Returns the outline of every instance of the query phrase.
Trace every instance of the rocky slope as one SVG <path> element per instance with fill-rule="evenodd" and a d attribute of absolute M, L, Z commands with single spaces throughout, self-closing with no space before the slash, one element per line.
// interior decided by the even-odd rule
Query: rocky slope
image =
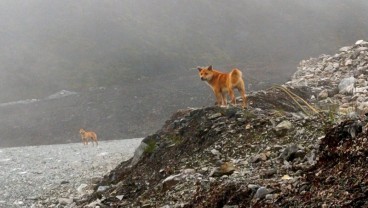
<path fill-rule="evenodd" d="M 323 55 L 319 58 L 303 61 L 291 81 L 282 86 L 276 86 L 267 90 L 249 94 L 249 106 L 246 110 L 235 106 L 227 108 L 211 107 L 180 110 L 173 115 L 159 131 L 145 138 L 135 153 L 134 157 L 118 166 L 107 175 L 96 185 L 94 193 L 83 196 L 74 202 L 80 207 L 241 207 L 326 207 L 333 206 L 356 207 L 367 207 L 368 187 L 367 173 L 368 149 L 365 110 L 362 106 L 366 101 L 367 47 L 367 41 L 358 41 L 355 45 L 343 48 L 334 56 Z"/>
<path fill-rule="evenodd" d="M 317 99 L 319 106 L 327 109 L 334 110 L 340 114 L 347 114 L 355 112 L 359 114 L 368 112 L 368 78 L 368 42 L 359 39 L 354 45 L 342 47 L 336 55 L 321 55 L 320 57 L 302 61 L 297 71 L 293 76 L 292 80 L 286 84 L 295 87 L 307 86 L 314 94 L 310 99 L 314 100 Z"/>

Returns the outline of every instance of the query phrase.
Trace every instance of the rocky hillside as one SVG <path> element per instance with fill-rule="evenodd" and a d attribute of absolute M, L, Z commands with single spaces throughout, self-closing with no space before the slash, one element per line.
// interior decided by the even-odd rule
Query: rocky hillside
<path fill-rule="evenodd" d="M 217 107 L 193 108 L 181 110 L 175 113 L 160 130 L 144 139 L 133 158 L 120 164 L 100 181 L 92 194 L 74 200 L 73 206 L 86 207 L 171 207 L 315 207 L 343 206 L 348 207 L 368 207 L 368 179 L 366 171 L 368 167 L 368 147 L 365 112 L 366 94 L 368 42 L 359 41 L 354 45 L 340 49 L 339 53 L 333 56 L 324 55 L 316 59 L 303 61 L 291 81 L 282 86 L 276 86 L 267 90 L 249 94 L 249 105 L 247 109 L 237 107 L 221 108 Z"/>
<path fill-rule="evenodd" d="M 360 40 L 353 45 L 340 48 L 338 53 L 334 55 L 321 55 L 320 57 L 307 60 L 301 62 L 296 73 L 293 76 L 292 80 L 286 84 L 295 87 L 299 87 L 304 86 L 310 88 L 314 95 L 310 99 L 314 100 L 317 99 L 318 105 L 322 107 L 330 107 L 335 106 L 335 110 L 340 114 L 357 113 L 361 114 L 368 112 L 368 60 L 368 41 Z"/>

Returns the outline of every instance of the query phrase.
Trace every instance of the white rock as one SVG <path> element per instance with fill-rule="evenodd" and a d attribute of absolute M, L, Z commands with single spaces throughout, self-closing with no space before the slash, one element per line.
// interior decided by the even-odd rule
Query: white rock
<path fill-rule="evenodd" d="M 358 45 L 368 45 L 368 42 L 367 42 L 363 40 L 358 40 L 358 42 L 357 40 L 355 44 Z"/>
<path fill-rule="evenodd" d="M 352 47 L 350 46 L 346 46 L 339 49 L 340 52 L 345 52 L 349 51 Z"/>
<path fill-rule="evenodd" d="M 335 67 L 333 65 L 329 64 L 324 70 L 329 72 L 333 72 L 335 69 Z"/>
<path fill-rule="evenodd" d="M 368 102 L 362 102 L 364 103 L 361 103 L 357 106 L 357 110 L 360 112 L 364 112 L 364 113 L 368 112 Z"/>
<path fill-rule="evenodd" d="M 81 184 L 77 189 L 78 193 L 82 193 L 80 194 L 84 193 L 84 188 L 85 188 L 89 185 L 85 184 Z"/>
<path fill-rule="evenodd" d="M 212 148 L 211 153 L 216 156 L 220 156 L 221 154 L 218 150 L 214 149 L 213 150 Z"/>
<path fill-rule="evenodd" d="M 249 189 L 256 190 L 260 187 L 259 186 L 254 184 L 249 184 L 248 187 Z"/>
<path fill-rule="evenodd" d="M 101 202 L 100 198 L 99 200 L 98 198 L 96 201 L 89 203 L 91 204 L 86 205 L 86 207 L 93 208 L 100 207 L 98 206 Z"/>
<path fill-rule="evenodd" d="M 73 199 L 71 198 L 59 198 L 58 201 L 60 205 L 67 205 L 72 203 L 73 201 Z"/>
<path fill-rule="evenodd" d="M 100 186 L 97 188 L 97 192 L 102 192 L 108 189 L 110 187 L 108 186 Z"/>
<path fill-rule="evenodd" d="M 345 66 L 349 66 L 352 65 L 352 61 L 353 60 L 349 59 L 345 61 Z"/>
<path fill-rule="evenodd" d="M 121 201 L 123 199 L 124 195 L 117 195 L 116 198 L 117 198 Z"/>
<path fill-rule="evenodd" d="M 347 77 L 349 78 L 345 78 L 341 80 L 338 86 L 339 92 L 341 94 L 352 94 L 354 89 L 354 85 L 356 80 L 354 77 Z"/>
<path fill-rule="evenodd" d="M 355 88 L 355 92 L 358 93 L 367 92 L 368 88 L 368 86 L 364 87 L 359 87 Z"/>
<path fill-rule="evenodd" d="M 327 89 L 325 89 L 318 94 L 318 98 L 322 100 L 323 99 L 327 98 L 328 97 L 328 93 Z"/>
<path fill-rule="evenodd" d="M 187 168 L 189 169 L 185 169 L 181 171 L 183 174 L 194 174 L 196 172 L 195 169 Z"/>
<path fill-rule="evenodd" d="M 282 130 L 286 129 L 284 130 L 288 130 L 292 128 L 292 123 L 290 121 L 286 120 L 285 120 L 281 122 L 275 127 L 276 131 Z"/>
<path fill-rule="evenodd" d="M 368 49 L 368 47 L 360 47 L 355 50 L 359 51 L 367 51 Z"/>
<path fill-rule="evenodd" d="M 105 156 L 109 154 L 108 152 L 102 152 L 97 155 L 98 156 Z"/>
<path fill-rule="evenodd" d="M 23 205 L 25 203 L 22 201 L 16 201 L 12 204 L 17 205 Z"/>

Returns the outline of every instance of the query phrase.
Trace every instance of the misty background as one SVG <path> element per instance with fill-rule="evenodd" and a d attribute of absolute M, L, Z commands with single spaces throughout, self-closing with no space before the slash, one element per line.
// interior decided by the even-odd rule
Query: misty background
<path fill-rule="evenodd" d="M 181 108 L 214 105 L 214 100 L 211 90 L 200 79 L 193 67 L 211 65 L 226 72 L 235 67 L 242 69 L 248 90 L 263 89 L 273 84 L 287 81 L 301 60 L 325 54 L 333 54 L 342 46 L 354 44 L 356 40 L 368 38 L 368 2 L 364 0 L 328 0 L 322 1 L 268 0 L 264 1 L 250 0 L 239 1 L 187 0 L 111 0 L 107 1 L 93 0 L 68 0 L 58 1 L 36 0 L 1 0 L 0 8 L 0 147 L 75 142 L 79 142 L 78 129 L 84 128 L 96 131 L 102 140 L 142 137 L 155 132 L 172 113 Z"/>

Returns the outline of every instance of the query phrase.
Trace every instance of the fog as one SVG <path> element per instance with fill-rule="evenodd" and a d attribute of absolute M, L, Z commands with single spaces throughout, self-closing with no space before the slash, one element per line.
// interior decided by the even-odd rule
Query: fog
<path fill-rule="evenodd" d="M 240 1 L 222 1 L 200 0 L 184 1 L 162 0 L 155 1 L 117 0 L 104 1 L 94 0 L 75 1 L 71 0 L 56 1 L 36 0 L 27 1 L 15 0 L 2 0 L 0 4 L 0 77 L 1 88 L 0 103 L 21 99 L 42 97 L 60 90 L 79 90 L 95 86 L 118 85 L 131 77 L 150 76 L 165 73 L 189 73 L 185 70 L 196 66 L 212 64 L 226 70 L 231 67 L 259 69 L 260 73 L 271 70 L 271 75 L 280 76 L 275 70 L 283 70 L 282 76 L 291 74 L 299 61 L 308 57 L 335 51 L 340 46 L 352 44 L 355 40 L 367 38 L 368 32 L 368 7 L 366 1 L 340 1 L 334 0 L 320 1 L 316 0 L 310 1 L 279 0 L 259 1 L 254 0 Z"/>
<path fill-rule="evenodd" d="M 27 132 L 32 131 L 32 138 L 37 138 L 37 144 L 41 144 L 47 137 L 59 138 L 58 143 L 68 136 L 70 143 L 78 138 L 76 133 L 79 127 L 94 128 L 107 139 L 138 137 L 142 137 L 157 130 L 172 112 L 190 106 L 204 106 L 213 104 L 213 96 L 208 87 L 199 80 L 196 70 L 189 70 L 194 67 L 212 64 L 215 68 L 229 71 L 233 66 L 243 70 L 248 91 L 265 88 L 273 83 L 281 83 L 289 79 L 301 60 L 335 52 L 342 46 L 354 44 L 357 39 L 368 39 L 368 2 L 364 0 L 345 1 L 341 0 L 311 0 L 307 1 L 287 0 L 247 0 L 241 1 L 229 0 L 225 1 L 203 0 L 111 0 L 107 1 L 95 0 L 66 0 L 58 1 L 36 0 L 1 0 L 0 5 L 0 103 L 6 103 L 32 99 L 42 100 L 55 93 L 65 90 L 77 93 L 75 97 L 56 101 L 38 102 L 28 105 L 0 108 L 0 140 L 7 145 L 19 145 L 14 139 L 22 141 L 30 137 Z"/>

